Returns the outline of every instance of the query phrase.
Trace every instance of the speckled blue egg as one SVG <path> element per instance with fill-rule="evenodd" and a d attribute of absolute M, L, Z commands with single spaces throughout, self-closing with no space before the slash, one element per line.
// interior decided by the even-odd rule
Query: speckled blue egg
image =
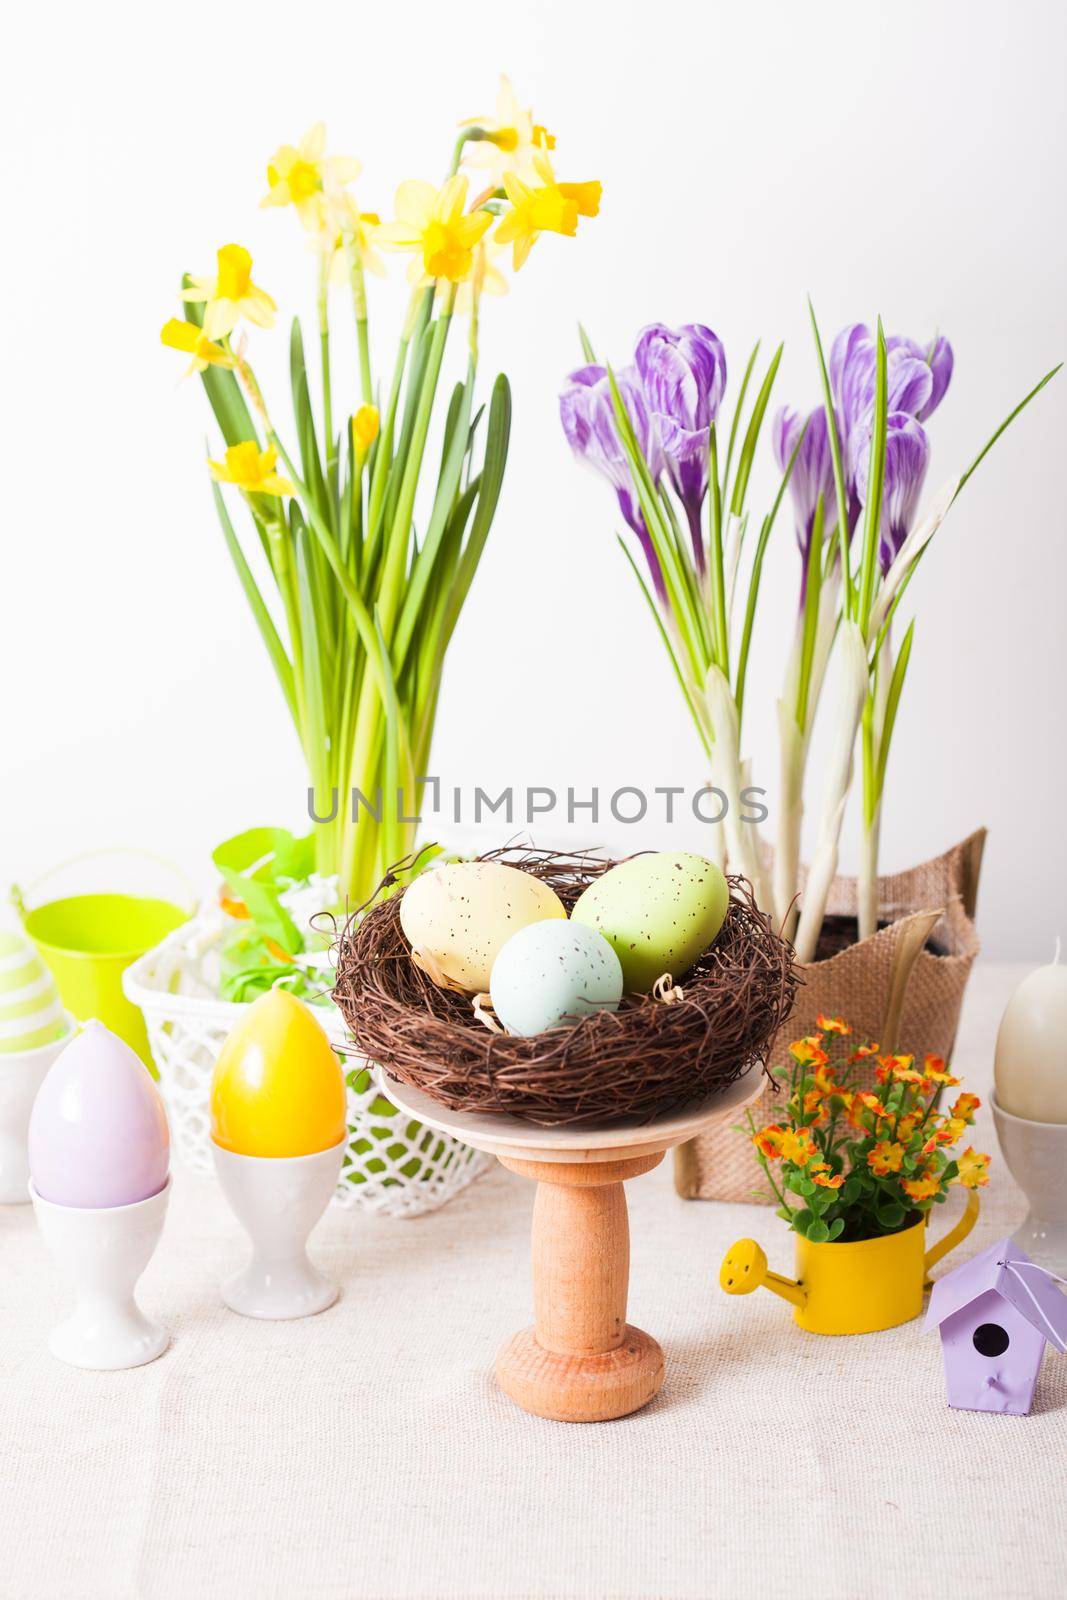
<path fill-rule="evenodd" d="M 623 994 L 623 968 L 611 944 L 592 927 L 563 920 L 545 920 L 528 926 L 514 933 L 501 948 L 493 964 L 490 981 L 490 995 L 497 1018 L 510 1034 L 528 1036 L 578 1022 L 584 1016 L 602 1010 L 616 1010 Z"/>

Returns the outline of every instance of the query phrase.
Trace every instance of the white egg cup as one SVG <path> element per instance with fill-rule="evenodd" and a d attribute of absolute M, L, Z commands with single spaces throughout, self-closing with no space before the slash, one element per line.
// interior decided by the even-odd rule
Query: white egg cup
<path fill-rule="evenodd" d="M 68 1031 L 61 1037 L 31 1050 L 0 1054 L 0 1204 L 26 1204 L 30 1198 L 28 1188 L 30 1177 L 27 1149 L 29 1120 L 34 1100 L 48 1070 L 73 1036 L 75 1025 L 72 1018 L 67 1017 Z"/>
<path fill-rule="evenodd" d="M 1029 1214 L 1013 1236 L 1035 1263 L 1067 1277 L 1067 1123 L 1050 1123 L 1021 1118 L 1004 1111 L 993 1095 L 992 1108 L 999 1143 L 1005 1162 L 1030 1204 Z"/>
<path fill-rule="evenodd" d="M 125 1206 L 102 1208 L 75 1208 L 47 1201 L 29 1184 L 40 1232 L 58 1267 L 77 1295 L 75 1310 L 50 1336 L 49 1348 L 54 1357 L 76 1367 L 99 1370 L 118 1370 L 143 1365 L 159 1357 L 170 1344 L 169 1333 L 144 1315 L 133 1296 L 135 1288 L 154 1252 L 163 1228 L 171 1187 L 170 1176 L 162 1190 L 150 1198 Z"/>
<path fill-rule="evenodd" d="M 347 1139 L 342 1139 L 333 1148 L 301 1157 L 256 1157 L 233 1153 L 212 1140 L 216 1172 L 229 1204 L 251 1239 L 254 1254 L 245 1268 L 220 1286 L 224 1304 L 241 1315 L 268 1320 L 293 1319 L 317 1314 L 334 1304 L 340 1290 L 310 1262 L 306 1249 L 308 1238 L 327 1207 L 340 1175 Z"/>

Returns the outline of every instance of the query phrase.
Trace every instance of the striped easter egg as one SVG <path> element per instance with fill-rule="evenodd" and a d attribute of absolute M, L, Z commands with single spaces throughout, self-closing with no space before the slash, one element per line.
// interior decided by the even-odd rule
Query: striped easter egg
<path fill-rule="evenodd" d="M 27 941 L 15 932 L 0 931 L 0 1058 L 7 1054 L 32 1050 L 61 1038 L 68 1032 L 68 1022 L 62 1007 L 54 980 L 39 955 Z"/>

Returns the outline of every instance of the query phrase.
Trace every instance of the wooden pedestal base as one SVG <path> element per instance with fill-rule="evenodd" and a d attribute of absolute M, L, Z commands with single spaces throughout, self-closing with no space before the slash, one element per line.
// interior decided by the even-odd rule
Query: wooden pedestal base
<path fill-rule="evenodd" d="M 454 1112 L 442 1107 L 422 1090 L 384 1078 L 382 1088 L 392 1102 L 414 1118 L 495 1155 L 506 1168 L 536 1182 L 532 1243 L 535 1325 L 508 1339 L 497 1356 L 496 1371 L 501 1387 L 524 1410 L 549 1419 L 572 1422 L 605 1421 L 632 1413 L 650 1401 L 664 1382 L 664 1356 L 655 1339 L 626 1322 L 630 1238 L 623 1183 L 656 1167 L 667 1151 L 722 1117 L 734 1116 L 761 1093 L 761 1072 L 755 1068 L 708 1102 L 644 1123 L 614 1121 L 548 1129 L 502 1114 Z"/>
<path fill-rule="evenodd" d="M 629 1264 L 629 1230 L 623 1182 L 653 1169 L 662 1159 L 662 1151 L 622 1160 L 585 1163 L 532 1161 L 500 1156 L 504 1166 L 537 1182 L 532 1235 L 535 1325 L 510 1338 L 497 1356 L 496 1373 L 504 1391 L 528 1412 L 560 1421 L 602 1421 L 623 1416 L 644 1406 L 661 1387 L 664 1371 L 663 1351 L 653 1337 L 626 1323 Z"/>

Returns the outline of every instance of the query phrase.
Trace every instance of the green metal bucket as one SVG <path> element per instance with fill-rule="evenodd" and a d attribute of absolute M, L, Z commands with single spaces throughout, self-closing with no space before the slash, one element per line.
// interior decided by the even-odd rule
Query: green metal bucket
<path fill-rule="evenodd" d="M 180 905 L 165 899 L 122 893 L 87 893 L 51 900 L 27 910 L 17 888 L 12 893 L 26 932 L 53 974 L 64 1006 L 80 1021 L 96 1018 L 129 1043 L 154 1072 L 142 1012 L 123 995 L 122 980 L 125 969 L 189 918 L 194 905 Z M 169 863 L 162 862 L 175 875 L 182 877 Z"/>

